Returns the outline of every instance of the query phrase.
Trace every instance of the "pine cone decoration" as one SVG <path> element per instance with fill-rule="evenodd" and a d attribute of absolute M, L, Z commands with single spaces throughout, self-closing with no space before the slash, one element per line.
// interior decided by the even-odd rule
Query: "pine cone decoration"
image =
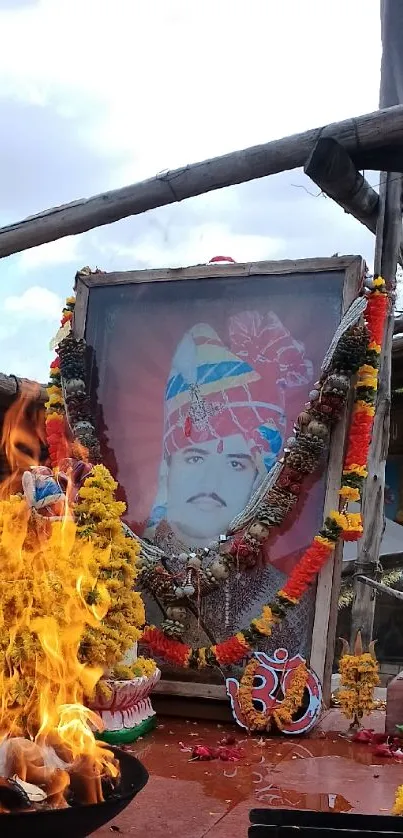
<path fill-rule="evenodd" d="M 85 351 L 86 349 L 84 341 L 75 339 L 71 334 L 60 343 L 58 349 L 58 353 L 60 360 L 60 369 L 62 377 L 68 380 L 73 379 L 81 379 L 85 380 Z"/>
<path fill-rule="evenodd" d="M 346 373 L 349 375 L 354 374 L 364 362 L 366 352 L 369 339 L 369 333 L 366 325 L 356 325 L 347 331 L 341 338 L 334 354 L 332 366 L 335 370 Z"/>
<path fill-rule="evenodd" d="M 288 461 L 291 467 L 299 471 L 304 474 L 312 473 L 316 468 L 318 464 L 318 458 L 315 452 L 311 450 L 306 450 L 308 446 L 305 446 L 305 450 L 301 450 L 299 447 L 291 450 L 290 454 L 288 456 Z"/>
<path fill-rule="evenodd" d="M 278 510 L 278 515 L 281 510 L 282 520 L 284 520 L 286 516 L 292 509 L 297 499 L 295 495 L 285 489 L 278 489 L 276 486 L 269 490 L 269 491 L 265 497 L 264 502 L 270 512 L 273 509 Z"/>
<path fill-rule="evenodd" d="M 284 519 L 284 509 L 280 506 L 272 506 L 264 502 L 259 508 L 256 516 L 257 520 L 269 527 L 277 526 L 281 525 Z"/>
<path fill-rule="evenodd" d="M 347 395 L 350 385 L 349 379 L 346 375 L 336 372 L 329 375 L 325 381 L 323 387 L 323 392 L 332 394 L 343 397 Z"/>
<path fill-rule="evenodd" d="M 327 448 L 327 440 L 319 437 L 307 435 L 301 435 L 298 439 L 298 443 L 297 450 L 304 456 L 313 457 L 318 464 L 320 460 Z M 292 465 L 288 456 L 287 461 L 287 465 Z"/>

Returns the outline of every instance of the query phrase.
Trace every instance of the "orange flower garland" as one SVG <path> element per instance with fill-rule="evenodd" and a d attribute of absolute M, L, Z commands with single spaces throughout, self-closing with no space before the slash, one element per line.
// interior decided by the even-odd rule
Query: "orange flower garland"
<path fill-rule="evenodd" d="M 283 588 L 279 593 L 280 597 L 285 598 L 291 602 L 296 604 L 335 549 L 336 543 L 316 536 L 311 545 L 291 573 L 287 582 Z"/>
<path fill-rule="evenodd" d="M 62 390 L 60 384 L 60 364 L 58 359 L 54 360 L 51 365 L 50 372 L 50 383 L 47 389 L 48 399 L 45 406 L 46 410 L 46 416 L 45 423 L 47 443 L 52 467 L 57 467 L 58 463 L 69 456 L 69 446 L 65 432 L 65 414 L 63 396 Z"/>
<path fill-rule="evenodd" d="M 285 616 L 287 608 L 294 606 L 308 588 L 333 551 L 346 523 L 343 515 L 334 510 L 328 517 L 321 532 L 315 538 L 312 545 L 307 549 L 290 576 L 289 580 L 282 590 L 278 592 L 274 601 L 265 605 L 260 615 L 252 620 L 249 627 L 226 640 L 212 646 L 193 649 L 190 645 L 171 638 L 154 626 L 146 627 L 141 641 L 149 646 L 154 655 L 173 665 L 199 669 L 205 666 L 215 666 L 226 667 L 242 662 L 253 650 L 259 639 L 270 636 L 273 627 Z"/>
<path fill-rule="evenodd" d="M 50 381 L 47 388 L 48 400 L 45 405 L 46 411 L 45 425 L 47 442 L 51 464 L 55 469 L 61 461 L 69 457 L 71 452 L 71 448 L 66 435 L 66 418 L 63 391 L 61 385 L 60 360 L 57 356 L 50 366 Z M 60 329 L 62 329 L 72 320 L 75 301 L 75 297 L 68 297 L 62 315 Z"/>
<path fill-rule="evenodd" d="M 356 395 L 342 478 L 342 483 L 339 494 L 346 504 L 342 513 L 335 511 L 330 513 L 322 529 L 305 552 L 292 572 L 282 590 L 278 592 L 273 602 L 267 603 L 258 617 L 253 620 L 247 629 L 224 641 L 213 646 L 193 649 L 190 645 L 171 638 L 154 626 L 147 626 L 141 639 L 155 655 L 174 665 L 199 669 L 205 666 L 227 666 L 241 663 L 254 648 L 261 638 L 270 636 L 273 627 L 285 617 L 288 608 L 296 605 L 332 554 L 340 538 L 347 541 L 357 540 L 361 537 L 363 530 L 361 514 L 347 511 L 347 503 L 361 499 L 363 484 L 367 474 L 367 461 L 371 438 L 377 388 L 377 381 L 382 339 L 388 307 L 388 299 L 383 278 L 377 277 L 374 281 L 374 288 L 368 299 L 366 318 L 370 339 L 365 363 L 359 370 L 356 387 Z"/>
<path fill-rule="evenodd" d="M 344 463 L 342 485 L 339 494 L 346 503 L 361 500 L 364 481 L 367 476 L 367 466 L 368 454 L 371 440 L 378 382 L 378 374 L 382 341 L 389 302 L 385 286 L 385 282 L 380 276 L 374 279 L 374 289 L 369 297 L 365 316 L 370 337 L 370 341 L 364 365 L 359 369 L 356 386 L 356 392 L 347 450 Z M 355 528 L 356 540 L 362 535 L 362 524 L 357 519 Z M 350 527 L 348 540 L 353 540 L 354 527 Z"/>

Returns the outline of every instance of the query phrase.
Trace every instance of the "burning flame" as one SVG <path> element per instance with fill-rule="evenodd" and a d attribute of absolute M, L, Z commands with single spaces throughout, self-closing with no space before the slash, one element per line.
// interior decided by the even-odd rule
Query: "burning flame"
<path fill-rule="evenodd" d="M 10 477 L 4 481 L 0 488 L 0 497 L 7 497 L 11 492 L 20 490 L 22 471 L 38 464 L 40 460 L 41 446 L 46 444 L 44 414 L 39 406 L 40 386 L 27 381 L 23 383 L 23 387 L 20 397 L 16 399 L 7 412 L 4 419 L 0 445 L 6 457 L 11 473 Z"/>
<path fill-rule="evenodd" d="M 82 802 L 97 802 L 102 800 L 101 775 L 117 773 L 113 754 L 95 739 L 93 730 L 102 730 L 101 720 L 84 706 L 84 698 L 93 692 L 103 672 L 100 668 L 91 667 L 80 661 L 79 650 L 84 631 L 88 626 L 97 627 L 109 609 L 109 596 L 104 586 L 97 581 L 97 570 L 100 548 L 79 536 L 66 499 L 61 520 L 51 520 L 30 509 L 21 491 L 21 478 L 24 471 L 39 463 L 41 428 L 32 426 L 32 400 L 37 394 L 31 389 L 24 391 L 5 417 L 2 442 L 12 474 L 3 484 L 0 499 L 0 743 L 0 763 L 2 749 L 7 748 L 8 759 L 23 781 L 37 782 L 38 773 L 51 771 L 58 805 L 63 805 L 61 795 L 66 785 L 75 783 L 80 776 Z M 45 758 L 52 751 L 52 766 Z M 54 772 L 58 772 L 59 782 L 55 782 Z"/>

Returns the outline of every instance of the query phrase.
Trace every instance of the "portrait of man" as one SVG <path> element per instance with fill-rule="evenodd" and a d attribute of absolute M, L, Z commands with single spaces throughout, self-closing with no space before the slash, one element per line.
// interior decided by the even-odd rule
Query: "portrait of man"
<path fill-rule="evenodd" d="M 165 390 L 164 407 L 163 457 L 160 467 L 158 491 L 144 535 L 171 556 L 170 570 L 180 572 L 183 549 L 213 546 L 227 530 L 230 523 L 246 506 L 250 498 L 275 463 L 283 447 L 287 423 L 285 412 L 287 389 L 305 387 L 313 378 L 313 368 L 302 344 L 294 339 L 273 312 L 243 311 L 228 320 L 228 345 L 224 344 L 214 329 L 204 323 L 195 324 L 181 339 L 175 352 Z M 200 606 L 203 625 L 208 631 L 210 640 L 219 640 L 227 631 L 236 631 L 255 615 L 257 599 L 261 598 L 263 603 L 279 589 L 285 580 L 284 574 L 270 564 L 241 574 L 233 574 L 228 582 L 202 600 Z M 190 618 L 195 642 L 203 642 L 201 620 Z M 293 652 L 301 639 L 300 631 L 293 642 L 286 627 L 282 643 Z"/>
<path fill-rule="evenodd" d="M 121 485 L 128 508 L 126 521 L 132 530 L 164 551 L 166 566 L 179 580 L 187 565 L 186 553 L 209 547 L 202 564 L 207 568 L 219 541 L 281 457 L 286 442 L 315 382 L 332 333 L 340 321 L 342 276 L 307 275 L 286 277 L 264 275 L 131 284 L 96 289 L 89 328 L 100 373 L 95 399 L 101 406 L 108 449 L 113 453 L 112 471 Z M 233 569 L 228 580 L 222 580 L 217 587 L 190 603 L 185 640 L 197 646 L 219 641 L 247 625 L 282 586 L 322 521 L 325 480 L 317 475 L 306 481 L 297 506 L 284 525 L 273 530 L 260 561 L 252 569 Z M 315 598 L 313 588 L 269 640 L 266 652 L 284 645 L 290 653 L 309 653 Z M 157 596 L 144 589 L 147 619 L 157 626 L 166 614 Z"/>
<path fill-rule="evenodd" d="M 194 325 L 184 336 L 177 347 L 165 391 L 163 457 L 160 470 L 158 494 L 149 521 L 147 537 L 158 538 L 158 524 L 168 522 L 177 538 L 189 547 L 204 547 L 225 532 L 233 518 L 243 510 L 253 493 L 273 466 L 283 446 L 286 425 L 285 404 L 287 388 L 303 386 L 313 378 L 312 362 L 306 358 L 303 345 L 294 340 L 273 312 L 263 315 L 255 311 L 244 311 L 228 320 L 229 346 L 225 346 L 213 328 L 203 323 Z"/>

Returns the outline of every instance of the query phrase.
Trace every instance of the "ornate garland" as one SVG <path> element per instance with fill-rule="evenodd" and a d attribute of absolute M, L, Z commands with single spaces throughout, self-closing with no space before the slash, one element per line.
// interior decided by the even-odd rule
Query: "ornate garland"
<path fill-rule="evenodd" d="M 101 589 L 105 588 L 111 604 L 102 621 L 96 626 L 88 626 L 80 644 L 81 661 L 100 666 L 113 677 L 126 679 L 149 674 L 155 670 L 155 662 L 140 657 L 128 667 L 121 661 L 141 635 L 145 620 L 144 607 L 140 593 L 134 589 L 139 551 L 139 543 L 128 537 L 122 526 L 121 517 L 125 510 L 125 504 L 115 500 L 117 484 L 104 466 L 98 463 L 100 451 L 91 417 L 89 400 L 85 385 L 85 343 L 74 339 L 71 333 L 71 324 L 74 310 L 75 298 L 69 297 L 63 310 L 60 330 L 55 340 L 58 355 L 51 365 L 45 423 L 49 455 L 55 476 L 67 483 L 67 491 L 75 493 L 73 508 L 78 537 L 90 540 L 94 545 L 98 561 L 96 586 L 87 593 L 87 603 L 93 607 L 97 604 Z"/>
<path fill-rule="evenodd" d="M 245 530 L 231 537 L 221 536 L 220 554 L 216 553 L 218 545 L 212 545 L 213 557 L 211 568 L 202 569 L 202 559 L 211 549 L 182 554 L 187 563 L 183 586 L 166 568 L 164 552 L 139 539 L 141 555 L 141 581 L 169 604 L 168 619 L 161 630 L 153 626 L 147 626 L 141 639 L 155 654 L 170 663 L 184 667 L 227 666 L 243 661 L 262 637 L 269 637 L 272 629 L 301 598 L 334 550 L 339 539 L 356 540 L 362 533 L 361 514 L 350 513 L 347 503 L 361 498 L 372 428 L 381 342 L 388 303 L 384 280 L 376 277 L 367 304 L 367 326 L 355 325 L 366 307 L 359 304 L 350 316 L 350 329 L 344 326 L 326 359 L 325 369 L 316 389 L 310 393 L 310 402 L 297 420 L 294 437 L 287 441 L 284 458 L 277 470 L 275 483 L 266 482 L 258 497 L 253 498 L 244 514 L 251 521 Z M 173 638 L 182 633 L 184 626 L 175 616 L 175 609 L 185 610 L 187 599 L 212 589 L 220 580 L 228 577 L 230 569 L 253 566 L 273 527 L 280 526 L 298 499 L 304 478 L 316 469 L 327 448 L 330 429 L 340 416 L 346 402 L 351 378 L 358 372 L 356 396 L 340 494 L 344 504 L 342 512 L 332 511 L 290 575 L 285 586 L 251 623 L 247 629 L 218 644 L 195 649 Z M 70 332 L 74 303 L 70 297 L 64 310 L 58 351 L 60 361 L 53 364 L 53 381 L 48 403 L 47 428 L 52 462 L 60 463 L 60 456 L 69 449 L 64 428 L 67 420 L 75 440 L 72 445 L 81 459 L 97 461 L 100 455 L 85 385 L 85 342 L 74 338 Z"/>
<path fill-rule="evenodd" d="M 252 621 L 247 629 L 216 645 L 194 649 L 186 644 L 173 640 L 154 626 L 147 627 L 143 635 L 143 641 L 158 656 L 170 663 L 185 667 L 200 668 L 207 666 L 227 666 L 241 662 L 252 650 L 261 636 L 269 636 L 274 625 L 283 619 L 288 609 L 296 604 L 311 584 L 334 550 L 340 538 L 357 541 L 363 532 L 361 513 L 350 513 L 347 505 L 349 501 L 361 500 L 363 485 L 367 472 L 366 468 L 374 415 L 380 352 L 388 301 L 384 280 L 378 276 L 374 281 L 367 308 L 367 325 L 369 337 L 364 359 L 358 363 L 358 374 L 352 426 L 349 436 L 340 492 L 344 505 L 342 512 L 334 511 L 326 518 L 324 526 L 291 573 L 284 588 L 278 592 L 274 600 L 265 606 L 260 617 Z M 337 352 L 345 359 L 345 365 L 351 370 L 351 348 L 348 354 L 346 345 L 348 338 L 355 338 L 357 349 L 357 331 L 349 332 L 340 340 Z M 364 437 L 359 436 L 358 426 L 365 430 Z M 322 393 L 317 393 L 317 401 L 319 406 Z M 325 402 L 325 415 L 330 406 Z"/>
<path fill-rule="evenodd" d="M 298 666 L 292 674 L 280 706 L 269 714 L 265 712 L 256 710 L 253 704 L 252 693 L 256 672 L 260 665 L 260 661 L 254 658 L 246 665 L 239 687 L 239 701 L 241 709 L 249 730 L 254 731 L 269 730 L 273 720 L 280 731 L 285 725 L 291 723 L 293 717 L 301 706 L 308 677 L 308 671 L 305 664 Z"/>
<path fill-rule="evenodd" d="M 185 629 L 186 608 L 190 599 L 196 602 L 228 578 L 231 572 L 246 572 L 255 566 L 265 542 L 271 534 L 272 530 L 281 526 L 296 504 L 301 493 L 304 480 L 317 469 L 328 448 L 330 430 L 343 411 L 347 398 L 352 376 L 356 374 L 365 359 L 369 336 L 365 326 L 355 326 L 355 319 L 362 314 L 362 300 L 358 300 L 358 305 L 348 317 L 353 325 L 342 334 L 316 387 L 310 394 L 310 401 L 298 418 L 293 437 L 288 440 L 283 458 L 268 476 L 244 512 L 229 527 L 233 534 L 236 523 L 241 531 L 231 535 L 220 535 L 220 543 L 213 543 L 207 549 L 185 553 L 183 545 L 177 545 L 176 555 L 184 567 L 182 574 L 172 574 L 166 567 L 165 558 L 161 550 L 142 544 L 142 584 L 161 600 L 166 608 L 167 618 L 161 626 L 165 635 L 180 638 Z M 354 537 L 354 529 L 360 525 L 358 519 L 350 515 L 344 522 L 344 528 Z M 203 565 L 210 553 L 213 559 L 207 567 Z M 241 529 L 241 523 L 249 519 L 248 527 Z"/>
<path fill-rule="evenodd" d="M 369 331 L 370 338 L 364 363 L 359 369 L 351 424 L 349 434 L 348 445 L 345 458 L 340 496 L 347 502 L 361 501 L 364 482 L 368 474 L 367 469 L 368 454 L 371 438 L 378 382 L 378 375 L 384 328 L 388 306 L 388 297 L 385 291 L 385 284 L 383 278 L 375 278 L 374 283 L 374 289 L 369 297 L 365 316 Z"/>

